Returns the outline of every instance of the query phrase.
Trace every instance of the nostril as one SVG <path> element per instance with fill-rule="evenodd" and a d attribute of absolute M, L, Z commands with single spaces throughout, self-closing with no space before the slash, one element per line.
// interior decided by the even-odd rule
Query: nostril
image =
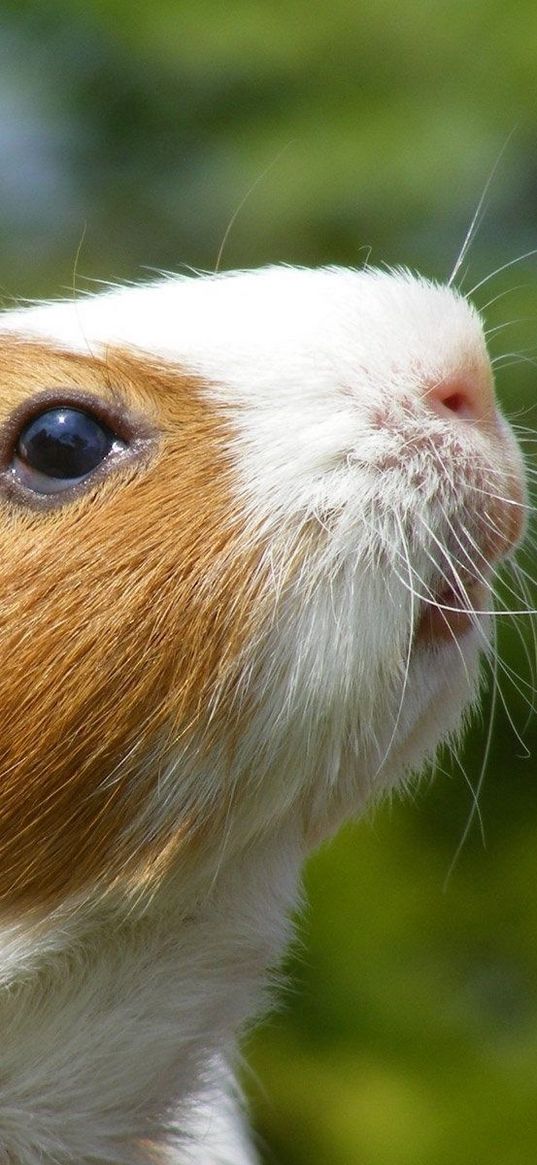
<path fill-rule="evenodd" d="M 424 397 L 430 408 L 447 419 L 448 417 L 480 423 L 490 423 L 495 413 L 494 393 L 491 379 L 484 376 L 470 375 L 466 377 L 448 378 L 431 385 L 425 390 Z"/>
<path fill-rule="evenodd" d="M 470 400 L 463 392 L 458 391 L 450 393 L 443 398 L 438 399 L 436 403 L 446 410 L 460 417 L 467 418 L 471 418 L 474 414 Z"/>

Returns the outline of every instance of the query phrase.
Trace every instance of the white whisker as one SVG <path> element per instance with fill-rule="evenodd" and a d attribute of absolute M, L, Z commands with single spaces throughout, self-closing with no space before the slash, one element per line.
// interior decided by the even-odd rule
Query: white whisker
<path fill-rule="evenodd" d="M 509 269 L 521 262 L 536 255 L 537 253 L 537 248 L 534 248 L 518 256 L 514 259 L 501 265 L 488 275 L 476 284 L 466 294 L 467 299 L 475 294 L 477 290 L 484 286 L 493 278 L 504 271 Z"/>
<path fill-rule="evenodd" d="M 400 699 L 391 734 L 383 756 L 373 776 L 374 781 L 384 766 L 389 755 L 399 727 L 408 683 L 413 643 L 412 634 L 409 634 Z M 395 515 L 401 539 L 401 544 L 408 569 L 409 581 L 411 581 L 413 571 L 410 560 L 406 538 L 399 515 Z M 410 610 L 409 625 L 411 629 L 415 626 L 415 593 L 410 587 Z"/>
<path fill-rule="evenodd" d="M 486 198 L 494 177 L 505 152 L 513 135 L 514 130 L 511 130 L 498 155 L 491 169 L 484 186 L 471 220 L 470 225 L 467 231 L 457 260 L 447 283 L 448 287 L 452 285 L 462 265 L 479 227 Z"/>
<path fill-rule="evenodd" d="M 486 843 L 483 822 L 479 801 L 484 782 L 491 750 L 496 709 L 496 704 L 498 688 L 497 665 L 497 655 L 494 651 L 492 670 L 492 688 L 488 724 L 483 756 L 475 789 L 471 784 L 461 764 L 461 769 L 472 793 L 472 804 L 461 836 L 444 880 L 443 889 L 445 893 L 462 851 L 467 840 L 477 813 L 484 847 Z"/>

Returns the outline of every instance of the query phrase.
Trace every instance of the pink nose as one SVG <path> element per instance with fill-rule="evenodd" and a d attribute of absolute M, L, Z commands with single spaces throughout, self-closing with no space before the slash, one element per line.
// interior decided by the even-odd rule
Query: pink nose
<path fill-rule="evenodd" d="M 446 378 L 426 387 L 423 394 L 425 400 L 438 415 L 445 419 L 450 417 L 487 426 L 495 423 L 496 412 L 493 382 L 489 370 L 480 369 L 472 372 L 457 374 Z"/>

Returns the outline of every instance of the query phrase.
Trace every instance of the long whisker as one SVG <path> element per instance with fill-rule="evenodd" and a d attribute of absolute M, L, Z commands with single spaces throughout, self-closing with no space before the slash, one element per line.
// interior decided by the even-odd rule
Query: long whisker
<path fill-rule="evenodd" d="M 479 487 L 474 483 L 473 488 L 474 491 L 492 500 L 500 501 L 504 504 L 531 513 L 535 513 L 535 506 L 529 503 L 525 503 L 494 493 L 490 490 Z"/>
<path fill-rule="evenodd" d="M 471 547 L 478 560 L 470 553 L 450 519 L 444 508 L 442 507 L 445 522 L 469 564 L 477 579 L 486 585 L 490 585 L 489 577 L 490 567 L 488 560 L 466 526 L 461 525 L 461 533 Z M 503 585 L 515 598 L 520 599 L 518 592 L 504 579 Z M 487 573 L 482 572 L 477 565 L 480 560 Z M 489 522 L 489 526 L 496 535 L 499 531 Z M 515 614 L 506 607 L 504 614 Z M 529 613 L 526 609 L 523 613 Z M 528 610 L 530 605 L 528 602 Z"/>
<path fill-rule="evenodd" d="M 536 350 L 534 349 L 528 349 L 527 351 L 509 352 L 503 353 L 491 358 L 491 364 L 495 369 L 500 363 L 503 369 L 520 363 L 526 363 L 533 367 L 537 366 L 537 360 L 529 356 L 527 352 Z M 504 362 L 509 361 L 509 363 Z"/>
<path fill-rule="evenodd" d="M 490 328 L 485 329 L 484 333 L 488 341 L 495 335 L 510 327 L 524 323 L 534 323 L 532 317 L 517 317 L 517 318 L 503 322 Z M 536 350 L 534 348 L 530 350 Z"/>
<path fill-rule="evenodd" d="M 514 132 L 514 127 L 509 134 L 500 151 L 492 167 L 484 186 L 473 215 L 457 260 L 447 284 L 448 288 L 452 285 L 458 273 L 465 258 L 469 248 L 477 232 L 486 198 L 491 185 L 502 158 L 510 142 Z"/>
<path fill-rule="evenodd" d="M 374 780 L 384 766 L 389 755 L 400 723 L 408 683 L 413 643 L 413 638 L 411 633 L 408 638 L 407 652 L 404 667 L 404 675 L 399 703 L 391 734 L 383 756 L 374 774 Z M 408 550 L 407 542 L 399 515 L 395 515 L 401 540 L 401 544 L 408 569 L 409 581 L 413 573 Z M 415 624 L 415 598 L 414 589 L 410 588 L 410 616 L 409 624 L 412 629 Z"/>
<path fill-rule="evenodd" d="M 472 789 L 473 797 L 472 803 L 465 826 L 444 880 L 443 889 L 445 893 L 460 856 L 468 837 L 477 813 L 479 817 L 483 845 L 485 846 L 485 838 L 481 812 L 479 806 L 479 800 L 482 790 L 491 750 L 496 709 L 498 687 L 497 664 L 497 652 L 493 654 L 492 677 L 492 690 L 488 724 L 482 761 L 476 786 Z"/>
<path fill-rule="evenodd" d="M 534 248 L 518 256 L 514 259 L 502 265 L 481 280 L 471 288 L 469 292 L 465 293 L 467 299 L 472 296 L 482 287 L 493 278 L 497 275 L 523 261 L 537 254 L 537 248 Z"/>
<path fill-rule="evenodd" d="M 516 284 L 499 292 L 485 303 L 486 304 L 480 306 L 480 313 L 483 314 L 492 306 L 506 296 L 515 292 L 525 289 L 526 285 L 524 284 Z"/>
<path fill-rule="evenodd" d="M 536 691 L 536 674 L 535 670 L 537 658 L 537 627 L 533 618 L 529 623 L 533 647 L 533 656 L 531 656 L 525 635 L 523 633 L 519 621 L 515 619 L 514 623 L 528 666 L 533 691 Z M 529 608 L 531 604 L 530 599 L 529 587 L 526 580 L 521 574 L 519 564 L 512 562 L 511 566 L 516 578 L 524 599 L 526 600 Z M 529 712 L 527 721 L 524 729 L 527 729 L 529 720 Z"/>
<path fill-rule="evenodd" d="M 505 661 L 498 658 L 497 665 L 508 679 L 530 710 L 534 711 L 534 704 L 525 694 L 520 686 L 522 684 L 534 693 L 534 689 L 509 667 Z M 435 603 L 439 610 L 461 610 L 472 617 L 477 631 L 483 639 L 486 653 L 489 649 L 489 643 L 480 624 L 478 616 L 485 614 L 497 616 L 498 612 L 495 608 L 486 611 L 473 609 L 468 599 L 468 605 L 460 608 L 444 608 L 443 604 Z M 454 565 L 455 555 L 449 554 L 449 563 L 452 573 L 458 583 L 463 601 L 467 594 L 466 590 Z M 513 730 L 524 749 L 525 745 L 511 717 L 500 689 L 500 696 Z M 422 523 L 434 542 L 438 545 L 443 556 L 446 557 L 446 550 L 422 518 Z M 440 574 L 450 582 L 451 580 L 440 567 Z M 438 567 L 432 555 L 426 551 L 432 562 Z M 501 613 L 512 615 L 511 611 Z"/>
<path fill-rule="evenodd" d="M 243 208 L 254 192 L 280 160 L 294 142 L 295 139 L 291 139 L 280 149 L 276 155 L 250 185 L 239 203 L 230 219 L 222 239 L 215 264 L 214 274 L 218 274 L 225 248 L 231 232 Z"/>

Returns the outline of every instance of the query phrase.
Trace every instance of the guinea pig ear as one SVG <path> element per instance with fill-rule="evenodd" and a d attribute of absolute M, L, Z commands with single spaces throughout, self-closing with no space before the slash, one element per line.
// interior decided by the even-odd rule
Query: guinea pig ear
<path fill-rule="evenodd" d="M 259 622 L 264 601 L 260 551 L 245 535 L 245 521 L 232 486 L 228 460 L 229 432 L 194 380 L 177 369 L 164 369 L 148 360 L 108 349 L 105 361 L 29 344 L 15 347 L 10 353 L 8 396 L 14 401 L 39 382 L 112 397 L 123 408 L 158 419 L 160 435 L 155 455 L 139 465 L 120 468 L 69 504 L 42 514 L 0 500 L 0 575 L 3 598 L 0 614 L 0 707 L 2 770 L 0 789 L 0 898 L 21 905 L 49 904 L 91 888 L 158 877 L 213 814 L 225 813 L 226 792 L 208 780 L 200 759 L 217 741 L 231 740 L 245 711 L 236 696 L 245 648 Z M 178 760 L 195 740 L 199 780 L 193 781 Z M 160 777 L 172 763 L 173 775 L 161 797 Z"/>

